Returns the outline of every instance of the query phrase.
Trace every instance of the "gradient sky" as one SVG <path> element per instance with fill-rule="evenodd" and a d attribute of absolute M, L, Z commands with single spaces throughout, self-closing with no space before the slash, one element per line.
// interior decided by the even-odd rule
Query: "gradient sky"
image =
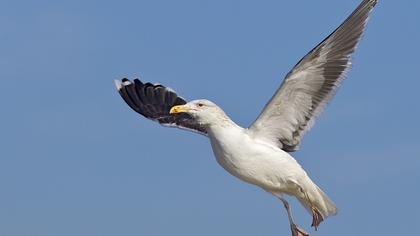
<path fill-rule="evenodd" d="M 0 106 L 0 235 L 5 236 L 180 235 L 290 235 L 287 216 L 280 201 L 256 187 L 239 181 L 227 173 L 216 163 L 207 139 L 193 133 L 162 127 L 139 116 L 124 103 L 114 87 L 113 79 L 141 77 L 145 81 L 158 82 L 171 87 L 187 99 L 208 98 L 220 105 L 239 125 L 249 126 L 295 63 L 342 22 L 361 0 L 278 1 L 187 0 L 127 1 L 10 1 L 0 0 L 0 77 L 1 81 Z M 417 71 L 420 66 L 420 2 L 412 0 L 380 1 L 372 15 L 365 35 L 355 55 L 352 69 L 342 88 L 311 131 L 305 137 L 300 151 L 293 153 L 312 178 L 337 203 L 339 214 L 326 220 L 317 233 L 310 229 L 311 217 L 292 199 L 296 222 L 312 235 L 417 235 L 416 227 L 420 221 L 420 165 L 419 124 L 420 79 Z"/>

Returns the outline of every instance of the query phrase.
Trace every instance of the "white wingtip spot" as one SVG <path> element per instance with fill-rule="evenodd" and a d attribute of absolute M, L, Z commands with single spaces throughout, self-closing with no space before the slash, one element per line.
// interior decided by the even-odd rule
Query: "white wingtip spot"
<path fill-rule="evenodd" d="M 118 80 L 114 80 L 115 84 L 115 85 L 119 91 L 122 87 L 121 82 Z"/>
<path fill-rule="evenodd" d="M 127 80 L 122 83 L 123 86 L 127 86 L 133 83 L 129 80 Z"/>
<path fill-rule="evenodd" d="M 170 92 L 176 93 L 174 89 L 173 91 L 173 89 L 169 87 L 165 87 L 166 90 Z"/>

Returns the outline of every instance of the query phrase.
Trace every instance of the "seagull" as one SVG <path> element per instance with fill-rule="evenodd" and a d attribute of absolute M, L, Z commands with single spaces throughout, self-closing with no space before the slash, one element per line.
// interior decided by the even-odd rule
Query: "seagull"
<path fill-rule="evenodd" d="M 287 212 L 291 230 L 293 236 L 308 236 L 306 231 L 297 226 L 293 217 L 290 204 L 285 200 L 285 195 L 295 197 L 312 216 L 312 226 L 316 230 L 324 219 L 337 213 L 337 208 L 327 195 L 313 182 L 303 168 L 289 153 L 298 150 L 303 136 L 312 126 L 319 115 L 334 95 L 342 82 L 345 78 L 351 64 L 351 57 L 357 46 L 365 29 L 370 13 L 376 4 L 377 0 L 363 0 L 350 16 L 332 33 L 302 58 L 286 76 L 281 85 L 265 106 L 261 113 L 251 126 L 247 128 L 241 127 L 231 120 L 221 108 L 211 101 L 204 99 L 195 100 L 188 102 L 171 89 L 160 84 L 144 83 L 137 79 L 131 81 L 125 78 L 115 83 L 120 95 L 132 109 L 147 118 L 169 127 L 175 127 L 195 132 L 208 137 L 217 162 L 228 172 L 234 176 L 248 183 L 256 185 L 281 200 Z"/>

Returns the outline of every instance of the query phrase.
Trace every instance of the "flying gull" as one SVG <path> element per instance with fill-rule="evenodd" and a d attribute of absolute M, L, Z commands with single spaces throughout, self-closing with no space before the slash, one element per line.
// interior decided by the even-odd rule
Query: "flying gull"
<path fill-rule="evenodd" d="M 316 230 L 322 221 L 328 217 L 337 213 L 337 209 L 335 205 L 322 190 L 312 181 L 304 170 L 289 153 L 297 150 L 303 136 L 311 127 L 324 108 L 334 95 L 345 77 L 351 63 L 351 55 L 355 50 L 365 29 L 370 12 L 376 4 L 377 0 L 363 0 L 353 13 L 332 33 L 299 61 L 287 75 L 279 88 L 252 125 L 248 128 L 242 128 L 230 119 L 222 109 L 212 102 L 204 99 L 187 102 L 174 91 L 160 84 L 144 83 L 137 79 L 132 82 L 128 79 L 116 80 L 117 89 L 124 100 L 132 109 L 147 118 L 156 121 L 165 126 L 174 127 L 193 131 L 208 137 L 217 161 L 226 171 L 244 181 L 258 186 L 281 200 L 286 208 L 293 236 L 307 236 L 306 232 L 295 224 L 290 206 L 284 198 L 284 194 L 296 197 L 312 216 L 312 225 Z"/>

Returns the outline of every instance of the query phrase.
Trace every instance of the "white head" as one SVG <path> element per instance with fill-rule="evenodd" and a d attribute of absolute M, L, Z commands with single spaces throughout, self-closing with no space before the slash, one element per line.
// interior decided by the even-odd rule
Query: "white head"
<path fill-rule="evenodd" d="M 230 120 L 226 115 L 222 109 L 212 102 L 208 100 L 202 99 L 194 100 L 182 105 L 175 106 L 170 109 L 170 114 L 182 113 L 186 113 L 190 115 L 200 124 L 208 127 L 214 124 L 218 124 L 223 120 Z"/>

